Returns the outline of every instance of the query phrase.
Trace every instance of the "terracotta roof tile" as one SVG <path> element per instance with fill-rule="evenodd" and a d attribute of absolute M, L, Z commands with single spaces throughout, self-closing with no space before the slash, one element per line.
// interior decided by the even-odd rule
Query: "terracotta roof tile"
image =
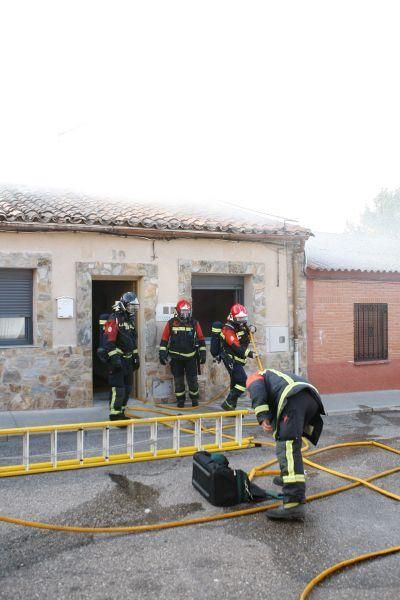
<path fill-rule="evenodd" d="M 305 238 L 312 234 L 308 229 L 301 227 L 295 222 L 223 203 L 215 203 L 204 207 L 179 204 L 163 204 L 155 202 L 139 202 L 126 199 L 98 197 L 64 191 L 37 190 L 21 186 L 0 186 L 0 221 L 12 224 L 22 223 L 40 226 L 40 224 L 71 224 L 80 225 L 153 229 L 173 231 L 217 232 L 235 234 L 297 236 Z"/>

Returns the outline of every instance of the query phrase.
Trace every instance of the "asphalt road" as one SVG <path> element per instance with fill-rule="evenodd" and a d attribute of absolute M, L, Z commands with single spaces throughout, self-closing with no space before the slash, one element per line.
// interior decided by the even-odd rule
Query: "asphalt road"
<path fill-rule="evenodd" d="M 0 598 L 99 599 L 128 598 L 176 600 L 241 598 L 290 600 L 297 598 L 309 580 L 326 567 L 356 555 L 400 544 L 399 504 L 370 490 L 357 489 L 307 504 L 307 520 L 303 523 L 270 522 L 263 513 L 229 520 L 150 533 L 121 535 L 95 535 L 49 532 L 0 523 Z M 191 485 L 192 458 L 185 458 L 15 478 L 0 479 L 0 513 L 21 518 L 66 524 L 97 526 L 150 523 L 175 520 L 218 513 L 223 511 L 208 504 Z M 400 553 L 342 571 L 321 584 L 312 594 L 313 599 L 374 599 L 387 600 L 400 597 Z M 400 412 L 326 417 L 320 447 L 337 442 L 376 439 L 399 449 Z M 364 478 L 399 464 L 399 455 L 372 448 L 346 449 L 322 453 L 315 461 Z M 273 457 L 273 450 L 256 448 L 227 454 L 232 466 L 247 470 Z M 310 468 L 307 474 L 307 494 L 343 485 L 343 480 Z M 400 495 L 400 473 L 374 482 Z M 272 489 L 270 479 L 257 479 L 257 483 Z M 7 455 L 8 449 L 4 441 L 0 454 Z"/>

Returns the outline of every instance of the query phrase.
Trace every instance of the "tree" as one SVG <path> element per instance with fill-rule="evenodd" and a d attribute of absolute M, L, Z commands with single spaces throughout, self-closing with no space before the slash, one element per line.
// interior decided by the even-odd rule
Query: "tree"
<path fill-rule="evenodd" d="M 391 237 L 400 237 L 400 188 L 392 191 L 384 189 L 374 198 L 372 208 L 366 207 L 360 218 L 360 222 L 358 226 L 351 223 L 347 223 L 346 229 L 350 232 L 354 232 L 385 235 Z"/>

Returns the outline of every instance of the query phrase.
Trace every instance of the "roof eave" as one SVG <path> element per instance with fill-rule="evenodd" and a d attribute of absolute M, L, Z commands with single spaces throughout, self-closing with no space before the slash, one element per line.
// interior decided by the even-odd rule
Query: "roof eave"
<path fill-rule="evenodd" d="M 125 226 L 95 225 L 60 223 L 15 222 L 4 221 L 0 223 L 0 231 L 33 232 L 57 232 L 59 231 L 101 233 L 127 237 L 142 237 L 154 239 L 202 238 L 213 239 L 223 239 L 235 241 L 250 241 L 257 242 L 300 239 L 305 241 L 312 233 L 307 230 L 297 230 L 293 232 L 285 230 L 280 230 L 268 233 L 247 233 L 216 231 L 194 230 L 166 229 L 129 227 Z"/>
<path fill-rule="evenodd" d="M 350 269 L 339 269 L 319 267 L 313 267 L 309 265 L 305 269 L 305 274 L 308 279 L 340 279 L 377 280 L 391 280 L 396 281 L 400 280 L 400 271 L 392 270 L 372 270 Z"/>

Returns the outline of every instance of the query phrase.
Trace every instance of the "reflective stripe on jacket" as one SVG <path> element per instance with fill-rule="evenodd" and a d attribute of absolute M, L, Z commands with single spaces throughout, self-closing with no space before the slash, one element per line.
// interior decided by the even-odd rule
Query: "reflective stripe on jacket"
<path fill-rule="evenodd" d="M 182 323 L 179 319 L 173 318 L 168 321 L 164 328 L 160 344 L 160 352 L 168 352 L 172 358 L 187 359 L 193 358 L 196 354 L 196 345 L 201 351 L 205 351 L 205 342 L 203 333 L 199 323 L 194 319 L 187 323 Z"/>
<path fill-rule="evenodd" d="M 302 390 L 309 390 L 319 406 L 319 414 L 325 414 L 324 408 L 318 391 L 313 385 L 303 378 L 292 373 L 279 371 L 274 369 L 268 369 L 250 376 L 247 381 L 247 388 L 249 389 L 252 401 L 252 405 L 259 423 L 266 419 L 273 423 L 275 437 L 280 417 L 287 403 L 288 398 L 292 397 Z"/>
<path fill-rule="evenodd" d="M 246 359 L 250 350 L 248 347 L 250 341 L 247 326 L 236 326 L 229 322 L 222 327 L 220 337 L 221 335 L 222 346 L 223 352 L 231 359 L 243 365 L 246 363 Z"/>

